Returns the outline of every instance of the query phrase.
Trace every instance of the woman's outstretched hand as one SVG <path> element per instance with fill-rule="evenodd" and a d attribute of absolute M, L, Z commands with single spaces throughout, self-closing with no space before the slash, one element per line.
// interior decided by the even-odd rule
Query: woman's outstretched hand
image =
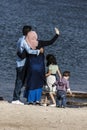
<path fill-rule="evenodd" d="M 55 31 L 58 36 L 60 34 L 59 29 L 55 27 Z"/>

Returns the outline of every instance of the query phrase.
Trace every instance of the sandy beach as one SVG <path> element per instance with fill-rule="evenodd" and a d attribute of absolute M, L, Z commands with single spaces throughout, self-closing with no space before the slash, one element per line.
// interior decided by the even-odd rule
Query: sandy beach
<path fill-rule="evenodd" d="M 81 108 L 65 108 L 47 107 L 31 105 L 18 105 L 9 103 L 4 101 L 0 101 L 0 130 L 87 130 L 87 107 Z"/>

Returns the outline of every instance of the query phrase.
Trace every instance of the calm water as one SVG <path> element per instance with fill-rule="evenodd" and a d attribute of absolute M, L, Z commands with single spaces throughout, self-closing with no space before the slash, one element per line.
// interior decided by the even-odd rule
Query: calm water
<path fill-rule="evenodd" d="M 45 55 L 51 52 L 52 53 L 56 56 L 59 66 L 62 72 L 65 70 L 67 70 L 71 71 L 70 85 L 72 90 L 76 90 L 87 91 L 87 0 L 2 0 L 4 1 L 0 1 L 0 60 L 1 58 L 0 67 L 0 96 L 2 96 L 7 100 L 11 100 L 13 92 L 15 80 L 15 75 L 16 75 L 15 71 L 16 63 L 15 64 L 16 56 L 16 43 L 18 39 L 22 34 L 21 31 L 22 27 L 26 24 L 32 25 L 34 29 L 38 32 L 39 38 L 40 39 L 44 40 L 49 39 L 54 35 L 54 28 L 55 26 L 59 28 L 60 30 L 60 36 L 53 46 L 46 47 L 45 50 Z"/>

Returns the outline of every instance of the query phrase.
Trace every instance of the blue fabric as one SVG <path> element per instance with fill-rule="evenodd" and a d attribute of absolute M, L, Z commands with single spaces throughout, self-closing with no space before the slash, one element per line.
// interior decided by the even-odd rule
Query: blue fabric
<path fill-rule="evenodd" d="M 17 68 L 16 69 L 16 78 L 14 91 L 13 96 L 13 100 L 20 100 L 21 89 L 23 86 L 23 72 L 22 74 L 23 70 L 23 67 L 19 67 Z"/>
<path fill-rule="evenodd" d="M 60 91 L 57 91 L 57 94 L 56 105 L 60 107 L 66 107 L 66 92 L 62 90 L 58 90 Z"/>
<path fill-rule="evenodd" d="M 40 89 L 30 90 L 28 92 L 28 100 L 27 98 L 28 103 L 31 103 L 39 101 L 40 103 L 42 92 L 42 88 L 38 88 Z"/>
<path fill-rule="evenodd" d="M 28 102 L 34 101 L 37 102 L 35 101 L 40 101 L 41 99 L 42 88 L 45 80 L 45 67 L 44 60 L 44 56 L 45 55 L 41 54 L 37 56 L 33 55 L 29 55 L 29 58 L 27 59 L 28 71 L 27 81 L 28 93 L 27 98 Z"/>
<path fill-rule="evenodd" d="M 29 90 L 34 90 L 35 89 L 42 88 L 45 80 L 45 67 L 44 60 L 44 56 L 45 55 L 41 54 L 37 56 L 33 55 L 29 55 L 29 58 L 27 59 L 28 63 L 27 61 L 28 71 L 27 82 L 27 86 Z"/>

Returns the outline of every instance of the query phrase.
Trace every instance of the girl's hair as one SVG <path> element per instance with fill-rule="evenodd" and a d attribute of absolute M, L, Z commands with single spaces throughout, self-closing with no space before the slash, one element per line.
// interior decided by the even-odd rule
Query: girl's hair
<path fill-rule="evenodd" d="M 46 56 L 47 64 L 45 65 L 49 66 L 51 64 L 56 65 L 57 63 L 55 56 L 51 54 L 49 54 Z"/>

